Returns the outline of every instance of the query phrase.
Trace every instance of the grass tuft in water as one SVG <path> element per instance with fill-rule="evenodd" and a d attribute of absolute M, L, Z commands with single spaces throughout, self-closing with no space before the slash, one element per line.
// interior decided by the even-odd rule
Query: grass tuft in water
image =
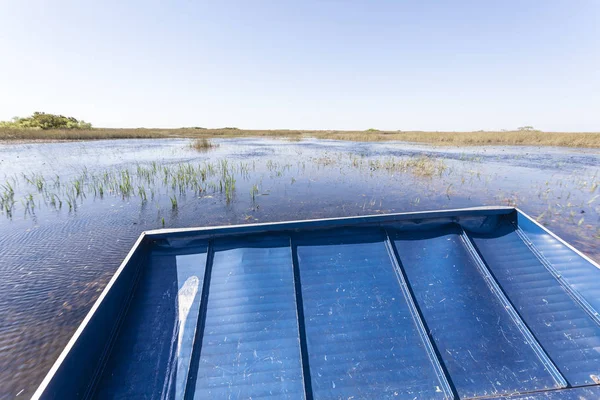
<path fill-rule="evenodd" d="M 194 139 L 190 144 L 190 147 L 198 151 L 207 151 L 212 149 L 218 147 L 218 144 L 213 143 L 213 142 L 206 138 L 202 138 L 198 139 Z"/>
<path fill-rule="evenodd" d="M 256 196 L 259 192 L 259 190 L 258 185 L 254 184 L 251 189 L 250 192 L 252 202 L 254 203 L 255 201 Z"/>

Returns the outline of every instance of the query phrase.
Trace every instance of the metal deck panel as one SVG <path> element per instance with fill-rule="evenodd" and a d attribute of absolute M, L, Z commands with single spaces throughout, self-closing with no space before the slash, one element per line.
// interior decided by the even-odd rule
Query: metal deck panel
<path fill-rule="evenodd" d="M 426 324 L 459 395 L 463 398 L 479 397 L 547 389 L 561 386 L 539 357 L 499 300 L 491 290 L 462 242 L 459 226 L 445 226 L 433 231 L 412 233 L 397 233 L 394 240 L 402 265 L 406 273 L 417 303 L 424 317 Z"/>
<path fill-rule="evenodd" d="M 288 238 L 251 237 L 240 241 L 216 241 L 212 269 L 205 325 L 194 394 L 194 398 L 201 399 L 224 398 L 278 398 L 303 399 L 304 395 L 298 322 L 297 318 L 290 243 Z"/>
<path fill-rule="evenodd" d="M 492 233 L 484 235 L 472 235 L 472 239 L 492 272 L 530 329 L 571 386 L 592 385 L 596 383 L 593 377 L 600 376 L 600 327 L 576 301 L 560 283 L 529 249 L 511 223 L 506 223 Z"/>
<path fill-rule="evenodd" d="M 567 284 L 571 288 L 580 295 L 581 295 L 585 302 L 590 305 L 599 321 L 600 299 L 600 268 L 568 245 L 567 245 L 549 232 L 541 228 L 532 220 L 520 213 L 517 221 L 512 221 L 526 236 L 531 243 L 550 264 Z"/>
<path fill-rule="evenodd" d="M 313 392 L 315 399 L 360 398 L 403 398 L 412 396 L 417 398 L 444 399 L 452 394 L 444 392 L 444 385 L 432 362 L 432 356 L 427 354 L 427 350 L 401 288 L 385 244 L 384 233 L 368 231 L 336 231 L 323 235 L 306 235 L 296 241 L 304 307 L 304 314 Z"/>

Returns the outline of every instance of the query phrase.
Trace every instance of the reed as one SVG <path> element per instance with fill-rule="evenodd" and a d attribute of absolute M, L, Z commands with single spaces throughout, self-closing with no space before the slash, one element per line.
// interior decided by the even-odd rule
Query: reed
<path fill-rule="evenodd" d="M 218 147 L 218 144 L 213 143 L 212 141 L 207 138 L 197 138 L 199 139 L 195 139 L 190 143 L 190 147 L 198 151 L 207 151 L 212 149 Z"/>
<path fill-rule="evenodd" d="M 523 145 L 592 148 L 600 148 L 600 132 L 547 132 L 535 130 L 482 131 L 466 132 L 438 131 L 385 131 L 379 130 L 357 131 L 322 130 L 252 130 L 232 128 L 210 129 L 187 128 L 173 129 L 112 129 L 102 128 L 69 130 L 53 129 L 45 130 L 0 128 L 0 141 L 44 141 L 120 139 L 133 138 L 139 139 L 158 138 L 187 138 L 201 140 L 199 149 L 214 148 L 214 144 L 207 148 L 204 141 L 213 138 L 228 138 L 261 137 L 294 141 L 309 138 L 342 140 L 363 142 L 380 141 L 400 141 L 445 146 Z M 194 140 L 192 147 L 196 148 Z"/>

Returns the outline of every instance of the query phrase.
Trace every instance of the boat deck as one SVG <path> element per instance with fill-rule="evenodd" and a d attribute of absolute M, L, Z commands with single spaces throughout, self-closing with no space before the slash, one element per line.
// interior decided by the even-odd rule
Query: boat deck
<path fill-rule="evenodd" d="M 91 398 L 298 399 L 463 399 L 511 397 L 521 399 L 600 399 L 600 270 L 598 266 L 518 211 L 510 208 L 493 208 L 203 229 L 161 230 L 144 234 L 36 394 L 43 398 L 87 397 Z"/>

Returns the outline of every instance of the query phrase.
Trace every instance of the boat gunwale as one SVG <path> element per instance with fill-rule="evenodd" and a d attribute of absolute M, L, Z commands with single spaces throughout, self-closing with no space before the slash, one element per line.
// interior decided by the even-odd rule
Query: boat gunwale
<path fill-rule="evenodd" d="M 38 387 L 30 399 L 39 399 L 43 396 L 45 391 L 57 373 L 59 369 L 83 333 L 98 309 L 99 309 L 105 299 L 125 269 L 129 264 L 134 255 L 144 242 L 146 236 L 145 232 L 142 232 L 120 265 L 100 295 L 82 321 L 71 338 Z"/>
<path fill-rule="evenodd" d="M 159 239 L 167 237 L 185 237 L 199 235 L 204 235 L 208 236 L 226 234 L 244 234 L 298 230 L 322 228 L 338 228 L 350 226 L 359 226 L 371 224 L 378 224 L 391 223 L 412 220 L 443 218 L 454 218 L 467 216 L 507 215 L 519 210 L 513 207 L 499 206 L 486 206 L 444 210 L 407 212 L 399 213 L 375 214 L 360 216 L 325 218 L 248 224 L 225 225 L 187 228 L 172 228 L 149 230 L 143 232 L 149 239 Z"/>

